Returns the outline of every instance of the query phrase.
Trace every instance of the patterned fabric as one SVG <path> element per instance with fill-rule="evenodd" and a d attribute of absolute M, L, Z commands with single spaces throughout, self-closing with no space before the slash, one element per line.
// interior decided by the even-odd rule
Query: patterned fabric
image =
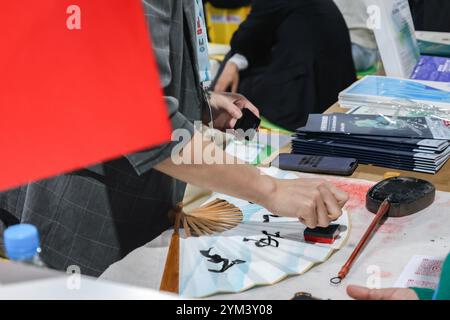
<path fill-rule="evenodd" d="M 86 169 L 37 182 L 0 194 L 0 207 L 17 217 L 23 222 L 31 223 L 37 226 L 41 236 L 42 258 L 51 267 L 62 270 L 71 265 L 79 265 L 83 274 L 98 276 L 112 263 L 122 258 L 130 251 L 150 241 L 170 226 L 167 216 L 168 210 L 183 198 L 185 184 L 152 169 L 154 165 L 169 157 L 175 143 L 170 143 L 154 149 L 131 154 L 113 161 L 96 165 Z M 194 42 L 194 6 L 192 0 L 148 0 L 143 3 L 151 31 L 162 83 L 165 93 L 173 128 L 184 128 L 193 133 L 192 121 L 200 119 L 202 103 L 200 87 L 192 84 L 198 83 L 195 53 L 191 50 Z"/>

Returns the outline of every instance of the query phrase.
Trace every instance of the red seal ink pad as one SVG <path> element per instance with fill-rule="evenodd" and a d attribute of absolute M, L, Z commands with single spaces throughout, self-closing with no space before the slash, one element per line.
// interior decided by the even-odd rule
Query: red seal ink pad
<path fill-rule="evenodd" d="M 304 232 L 304 237 L 305 241 L 315 243 L 320 243 L 331 244 L 335 241 L 339 234 L 339 224 L 333 224 L 325 228 L 319 227 L 318 227 L 314 229 L 306 228 Z"/>

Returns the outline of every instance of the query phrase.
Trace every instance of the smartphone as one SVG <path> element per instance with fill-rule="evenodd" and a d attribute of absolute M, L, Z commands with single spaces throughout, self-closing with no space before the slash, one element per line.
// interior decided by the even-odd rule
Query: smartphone
<path fill-rule="evenodd" d="M 272 162 L 272 166 L 277 167 L 284 170 L 295 171 L 310 173 L 329 174 L 347 176 L 351 175 L 356 169 L 358 165 L 358 160 L 353 158 L 331 157 L 319 156 L 282 153 Z"/>
<path fill-rule="evenodd" d="M 236 130 L 236 134 L 241 138 L 245 138 L 247 140 L 252 140 L 256 133 L 259 126 L 262 120 L 256 116 L 252 111 L 247 108 L 242 109 L 243 116 L 239 119 L 238 119 L 233 129 Z M 247 131 L 251 129 L 251 131 Z"/>

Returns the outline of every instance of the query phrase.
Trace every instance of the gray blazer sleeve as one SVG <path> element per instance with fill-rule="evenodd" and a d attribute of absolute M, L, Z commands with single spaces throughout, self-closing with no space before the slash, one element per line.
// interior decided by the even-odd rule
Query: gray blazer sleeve
<path fill-rule="evenodd" d="M 148 0 L 143 2 L 144 9 L 148 24 L 151 32 L 154 50 L 156 57 L 163 89 L 166 93 L 168 88 L 173 85 L 172 68 L 178 66 L 171 66 L 170 61 L 170 50 L 183 50 L 183 48 L 170 48 L 171 26 L 172 23 L 182 23 L 182 21 L 172 21 L 171 13 L 172 11 L 172 1 L 160 0 Z M 179 141 L 175 141 L 151 149 L 127 155 L 126 157 L 139 175 L 149 171 L 153 166 L 170 157 L 172 150 Z M 167 105 L 170 118 L 173 130 L 182 128 L 188 130 L 192 136 L 194 129 L 193 123 L 186 118 L 179 110 L 179 103 L 178 99 L 172 96 L 165 96 L 165 101 Z M 180 33 L 179 38 L 184 36 Z"/>

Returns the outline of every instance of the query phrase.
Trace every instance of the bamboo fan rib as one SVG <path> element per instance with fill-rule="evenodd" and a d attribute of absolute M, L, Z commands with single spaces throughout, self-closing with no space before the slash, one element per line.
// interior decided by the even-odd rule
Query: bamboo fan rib
<path fill-rule="evenodd" d="M 215 233 L 223 232 L 232 229 L 242 222 L 243 214 L 239 208 L 225 200 L 217 199 L 204 205 L 188 213 L 184 213 L 181 209 L 178 213 L 184 230 L 187 237 L 193 236 L 211 235 Z"/>
<path fill-rule="evenodd" d="M 187 237 L 196 236 L 208 235 L 229 230 L 237 226 L 243 219 L 243 213 L 239 208 L 225 200 L 220 199 L 216 199 L 188 213 L 183 212 L 182 208 L 182 204 L 177 205 L 169 215 L 170 216 L 174 215 L 175 222 L 174 231 L 170 243 L 164 271 L 160 286 L 160 290 L 175 293 L 179 293 L 179 261 L 180 239 L 179 230 L 182 225 Z"/>

